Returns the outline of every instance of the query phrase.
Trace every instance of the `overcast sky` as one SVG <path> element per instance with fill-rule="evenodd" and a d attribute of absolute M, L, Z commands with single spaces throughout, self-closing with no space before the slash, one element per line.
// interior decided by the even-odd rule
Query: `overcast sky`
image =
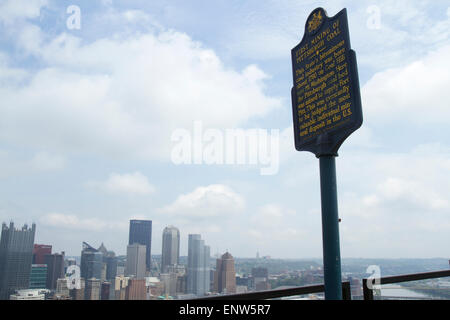
<path fill-rule="evenodd" d="M 51 244 L 55 251 L 65 251 L 67 255 L 80 255 L 82 240 L 98 247 L 103 241 L 107 248 L 121 255 L 126 252 L 129 220 L 133 218 L 153 220 L 152 253 L 161 253 L 162 231 L 168 225 L 179 227 L 181 234 L 181 254 L 186 255 L 188 234 L 200 233 L 213 254 L 227 250 L 236 257 L 255 257 L 256 252 L 278 258 L 322 257 L 319 162 L 312 153 L 294 151 L 290 92 L 292 81 L 290 50 L 301 41 L 307 15 L 320 5 L 332 16 L 344 8 L 348 10 L 351 44 L 357 55 L 363 107 L 364 123 L 343 145 L 336 160 L 342 257 L 389 258 L 449 257 L 450 227 L 450 10 L 448 0 L 350 1 L 227 0 L 201 1 L 136 0 L 118 1 L 0 0 L 0 221 L 37 224 L 36 243 Z M 177 164 L 173 162 L 174 132 L 181 130 L 194 134 L 195 123 L 224 134 L 228 129 L 262 129 L 272 137 L 279 131 L 279 167 L 275 174 L 261 175 L 262 164 Z"/>

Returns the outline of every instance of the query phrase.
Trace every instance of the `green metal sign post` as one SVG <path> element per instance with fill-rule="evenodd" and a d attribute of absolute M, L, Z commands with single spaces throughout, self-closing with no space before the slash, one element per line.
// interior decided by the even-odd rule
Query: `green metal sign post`
<path fill-rule="evenodd" d="M 341 258 L 340 253 L 339 229 L 337 196 L 336 175 L 335 156 L 323 156 L 319 158 L 320 160 L 320 180 L 321 196 L 322 218 L 323 257 L 325 292 L 325 300 L 342 300 Z"/>
<path fill-rule="evenodd" d="M 309 16 L 305 25 L 305 31 L 302 41 L 291 51 L 293 79 L 293 87 L 291 91 L 295 144 L 296 150 L 313 152 L 320 161 L 320 174 L 322 221 L 323 253 L 325 300 L 342 300 L 342 290 L 341 267 L 335 157 L 337 157 L 339 148 L 348 136 L 361 127 L 363 121 L 357 64 L 355 52 L 351 49 L 346 8 L 342 10 L 333 17 L 328 17 L 323 8 L 316 8 Z"/>

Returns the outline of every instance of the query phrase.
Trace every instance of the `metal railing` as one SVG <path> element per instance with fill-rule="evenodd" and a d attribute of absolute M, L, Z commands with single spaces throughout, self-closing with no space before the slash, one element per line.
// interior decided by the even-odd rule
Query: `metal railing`
<path fill-rule="evenodd" d="M 298 287 L 283 289 L 269 290 L 254 292 L 238 294 L 223 295 L 203 297 L 195 300 L 263 300 L 302 295 L 324 292 L 324 284 L 319 284 L 317 285 L 312 285 L 308 286 Z M 342 283 L 342 290 L 343 300 L 351 300 L 351 290 L 350 283 L 351 282 L 347 281 Z"/>
<path fill-rule="evenodd" d="M 267 290 L 263 291 L 236 294 L 209 296 L 195 299 L 196 300 L 263 300 L 311 294 L 324 292 L 324 284 L 306 286 L 283 289 Z M 441 271 L 410 274 L 394 276 L 389 276 L 380 278 L 380 285 L 422 280 L 441 278 L 450 276 L 450 270 L 445 270 Z M 366 278 L 362 280 L 363 292 L 363 300 L 374 300 L 373 289 L 369 289 L 369 281 L 373 281 Z M 343 300 L 352 300 L 350 282 L 345 280 L 342 284 L 342 290 Z"/>
<path fill-rule="evenodd" d="M 403 275 L 382 277 L 381 276 L 379 285 L 414 281 L 432 279 L 440 278 L 445 277 L 450 277 L 450 270 L 444 270 L 442 271 L 428 272 Z M 373 289 L 369 288 L 369 280 L 367 279 L 363 279 L 363 294 L 364 300 L 374 300 Z"/>

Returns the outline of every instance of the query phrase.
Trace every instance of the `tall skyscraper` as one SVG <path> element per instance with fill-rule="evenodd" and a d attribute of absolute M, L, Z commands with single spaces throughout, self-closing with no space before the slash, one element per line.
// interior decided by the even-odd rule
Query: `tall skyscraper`
<path fill-rule="evenodd" d="M 180 237 L 180 233 L 178 229 L 174 226 L 170 226 L 165 228 L 163 232 L 162 245 L 161 270 L 162 273 L 168 273 L 168 266 L 175 265 L 179 264 Z"/>
<path fill-rule="evenodd" d="M 146 246 L 146 270 L 150 272 L 151 264 L 151 249 L 152 227 L 152 220 L 130 220 L 129 237 L 129 245 L 136 243 Z"/>
<path fill-rule="evenodd" d="M 116 256 L 115 255 L 113 256 L 108 256 L 105 258 L 104 259 L 104 263 L 106 263 L 106 279 L 109 281 L 114 280 L 117 275 L 117 270 L 118 260 Z"/>
<path fill-rule="evenodd" d="M 45 255 L 45 259 L 44 261 L 47 266 L 47 278 L 46 285 L 47 289 L 56 289 L 57 285 L 57 280 L 64 277 L 64 251 L 60 254 L 57 253 Z"/>
<path fill-rule="evenodd" d="M 127 257 L 125 275 L 128 276 L 132 276 L 138 279 L 143 279 L 146 275 L 146 246 L 136 243 L 127 246 Z"/>
<path fill-rule="evenodd" d="M 103 269 L 105 273 L 104 278 L 102 275 L 102 279 L 110 281 L 114 280 L 117 274 L 117 267 L 118 261 L 114 251 L 108 251 L 104 245 L 103 242 L 100 247 L 97 250 L 103 254 Z"/>
<path fill-rule="evenodd" d="M 50 254 L 51 254 L 52 250 L 52 246 L 51 245 L 35 244 L 34 243 L 33 252 L 33 264 L 45 264 L 45 255 Z"/>
<path fill-rule="evenodd" d="M 236 293 L 236 282 L 235 263 L 233 258 L 230 253 L 226 252 L 221 258 L 216 260 L 216 270 L 214 276 L 214 290 L 219 293 Z"/>
<path fill-rule="evenodd" d="M 15 229 L 12 221 L 8 227 L 4 222 L 2 225 L 2 230 L 0 242 L 0 299 L 7 300 L 12 293 L 16 290 L 29 288 L 29 284 L 33 253 L 33 249 L 36 226 L 33 222 L 31 229 L 26 224 L 20 229 Z"/>
<path fill-rule="evenodd" d="M 201 236 L 197 234 L 190 234 L 188 242 L 188 256 L 187 279 L 187 293 L 192 293 L 198 296 L 202 296 L 210 291 L 210 267 L 209 263 L 210 257 L 210 247 L 205 245 L 204 240 L 201 240 Z"/>
<path fill-rule="evenodd" d="M 111 282 L 103 282 L 101 285 L 101 300 L 110 300 L 111 292 L 112 287 Z"/>
<path fill-rule="evenodd" d="M 87 280 L 93 278 L 97 279 L 101 279 L 103 263 L 103 254 L 99 250 L 94 248 L 85 242 L 83 242 L 83 248 L 81 253 L 81 257 L 80 268 L 81 277 Z M 87 281 L 86 286 L 87 288 Z"/>

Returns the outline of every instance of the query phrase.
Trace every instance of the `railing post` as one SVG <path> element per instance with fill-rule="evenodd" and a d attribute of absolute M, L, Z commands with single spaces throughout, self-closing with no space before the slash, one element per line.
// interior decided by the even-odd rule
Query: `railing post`
<path fill-rule="evenodd" d="M 349 281 L 342 283 L 342 296 L 343 300 L 350 300 L 352 299 L 351 294 L 351 286 Z"/>
<path fill-rule="evenodd" d="M 368 279 L 363 279 L 363 294 L 364 300 L 374 300 L 373 290 L 368 288 Z"/>

